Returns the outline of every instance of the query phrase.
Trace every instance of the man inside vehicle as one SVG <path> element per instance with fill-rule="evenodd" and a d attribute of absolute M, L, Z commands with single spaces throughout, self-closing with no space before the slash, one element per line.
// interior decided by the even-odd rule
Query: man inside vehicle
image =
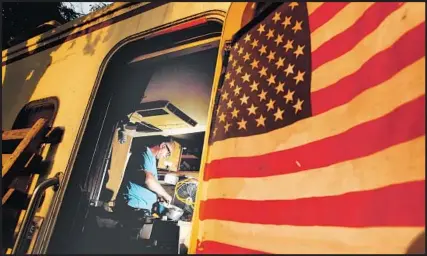
<path fill-rule="evenodd" d="M 159 200 L 170 204 L 172 198 L 159 183 L 157 169 L 156 160 L 169 157 L 172 153 L 174 149 L 174 142 L 169 138 L 163 138 L 152 140 L 150 137 L 151 142 L 145 145 L 141 152 L 136 153 L 132 153 L 125 171 L 125 175 L 123 181 L 117 200 L 116 207 L 115 207 L 125 220 L 132 217 L 132 214 L 135 218 L 151 215 L 152 206 Z"/>

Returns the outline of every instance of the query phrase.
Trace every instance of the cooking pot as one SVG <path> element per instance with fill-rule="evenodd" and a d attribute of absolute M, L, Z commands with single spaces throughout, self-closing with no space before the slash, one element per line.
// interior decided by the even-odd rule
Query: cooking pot
<path fill-rule="evenodd" d="M 165 214 L 168 218 L 169 219 L 174 221 L 178 221 L 180 219 L 184 212 L 184 210 L 174 205 L 173 205 L 162 203 L 162 204 L 166 209 L 166 214 Z"/>

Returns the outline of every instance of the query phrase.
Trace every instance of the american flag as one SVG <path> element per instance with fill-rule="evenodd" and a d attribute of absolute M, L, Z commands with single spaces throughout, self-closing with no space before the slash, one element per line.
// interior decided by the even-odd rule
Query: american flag
<path fill-rule="evenodd" d="M 224 82 L 220 88 L 221 92 L 217 94 L 219 101 L 216 107 L 216 114 L 213 119 L 211 142 L 222 140 L 233 137 L 241 137 L 264 133 L 281 128 L 311 115 L 310 91 L 311 68 L 309 31 L 307 21 L 307 11 L 305 7 L 295 9 L 281 21 L 281 9 L 277 10 L 273 16 L 253 27 L 249 24 L 251 29 L 232 45 L 224 78 Z M 294 18 L 295 23 L 291 24 Z"/>
<path fill-rule="evenodd" d="M 242 30 L 233 41 L 221 83 L 218 87 L 211 126 L 210 142 L 198 196 L 200 204 L 194 219 L 193 234 L 198 239 L 196 253 L 405 253 L 416 238 L 424 232 L 425 218 L 425 3 L 379 2 L 337 2 L 315 3 L 287 2 L 280 5 L 270 12 L 262 14 Z M 240 19 L 229 15 L 228 19 Z"/>

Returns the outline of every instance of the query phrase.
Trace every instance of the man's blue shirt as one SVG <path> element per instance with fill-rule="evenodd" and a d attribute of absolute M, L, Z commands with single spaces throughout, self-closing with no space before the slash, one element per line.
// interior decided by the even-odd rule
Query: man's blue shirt
<path fill-rule="evenodd" d="M 138 184 L 141 184 L 145 181 L 136 181 L 128 180 L 125 185 L 126 187 L 124 194 L 124 198 L 129 207 L 146 209 L 151 211 L 153 204 L 157 201 L 157 197 L 155 193 Z M 141 162 L 140 169 L 132 168 L 125 171 L 130 172 L 136 172 L 145 170 L 146 171 L 152 173 L 155 178 L 158 179 L 158 176 L 156 164 L 156 160 L 150 149 L 146 147 L 146 150 L 140 153 Z"/>

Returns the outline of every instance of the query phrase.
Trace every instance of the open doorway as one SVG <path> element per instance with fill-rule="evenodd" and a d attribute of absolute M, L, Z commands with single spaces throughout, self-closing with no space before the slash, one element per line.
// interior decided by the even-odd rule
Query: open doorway
<path fill-rule="evenodd" d="M 177 222 L 179 229 L 168 221 L 162 220 L 171 226 L 163 228 L 170 231 L 162 232 L 157 239 L 163 239 L 165 243 L 172 243 L 168 240 L 177 239 L 178 244 L 170 244 L 165 253 L 178 247 L 183 253 L 188 245 L 192 218 L 197 188 L 201 156 L 203 149 L 203 144 L 215 62 L 207 62 L 208 58 L 215 61 L 218 49 L 214 48 L 209 50 L 185 55 L 161 61 L 145 60 L 141 63 L 129 65 L 135 74 L 129 74 L 129 77 L 139 77 L 149 65 L 151 70 L 148 84 L 140 103 L 135 105 L 135 109 L 123 116 L 114 132 L 111 148 L 105 170 L 102 174 L 102 185 L 97 193 L 92 194 L 96 197 L 94 208 L 88 216 L 86 227 L 92 226 L 85 231 L 86 247 L 97 245 L 103 246 L 108 238 L 104 238 L 98 242 L 87 243 L 91 237 L 101 238 L 96 233 L 105 228 L 110 230 L 101 233 L 105 234 L 115 229 L 115 225 L 120 225 L 119 217 L 113 215 L 119 206 L 115 203 L 123 198 L 127 184 L 127 172 L 140 168 L 140 153 L 146 151 L 147 147 L 158 146 L 166 136 L 174 142 L 174 151 L 169 157 L 158 159 L 156 163 L 157 171 L 157 178 L 162 187 L 172 198 L 171 205 L 178 207 L 183 211 Z M 139 240 L 141 235 L 136 227 L 133 233 L 127 235 L 131 239 Z M 152 216 L 156 219 L 164 218 L 166 213 L 152 210 Z M 135 222 L 135 226 L 141 227 L 141 223 Z M 165 235 L 171 233 L 171 238 Z M 138 252 L 137 248 L 132 252 Z M 146 234 L 144 238 L 150 237 Z M 149 243 L 147 247 L 153 246 Z"/>
<path fill-rule="evenodd" d="M 113 57 L 104 74 L 94 104 L 83 140 L 52 238 L 49 252 L 88 253 L 185 253 L 188 246 L 199 175 L 200 163 L 202 153 L 214 73 L 222 24 L 215 21 L 209 21 L 186 29 L 137 41 L 122 49 Z M 141 170 L 141 154 L 148 152 L 156 158 L 164 140 L 172 142 L 163 148 L 169 153 L 155 160 L 155 178 L 162 188 L 172 199 L 168 202 L 156 202 L 150 205 L 148 214 L 145 210 L 138 214 L 124 215 L 119 209 L 123 204 L 118 203 L 125 197 L 130 178 L 130 172 Z M 141 186 L 150 190 L 142 181 Z"/>

